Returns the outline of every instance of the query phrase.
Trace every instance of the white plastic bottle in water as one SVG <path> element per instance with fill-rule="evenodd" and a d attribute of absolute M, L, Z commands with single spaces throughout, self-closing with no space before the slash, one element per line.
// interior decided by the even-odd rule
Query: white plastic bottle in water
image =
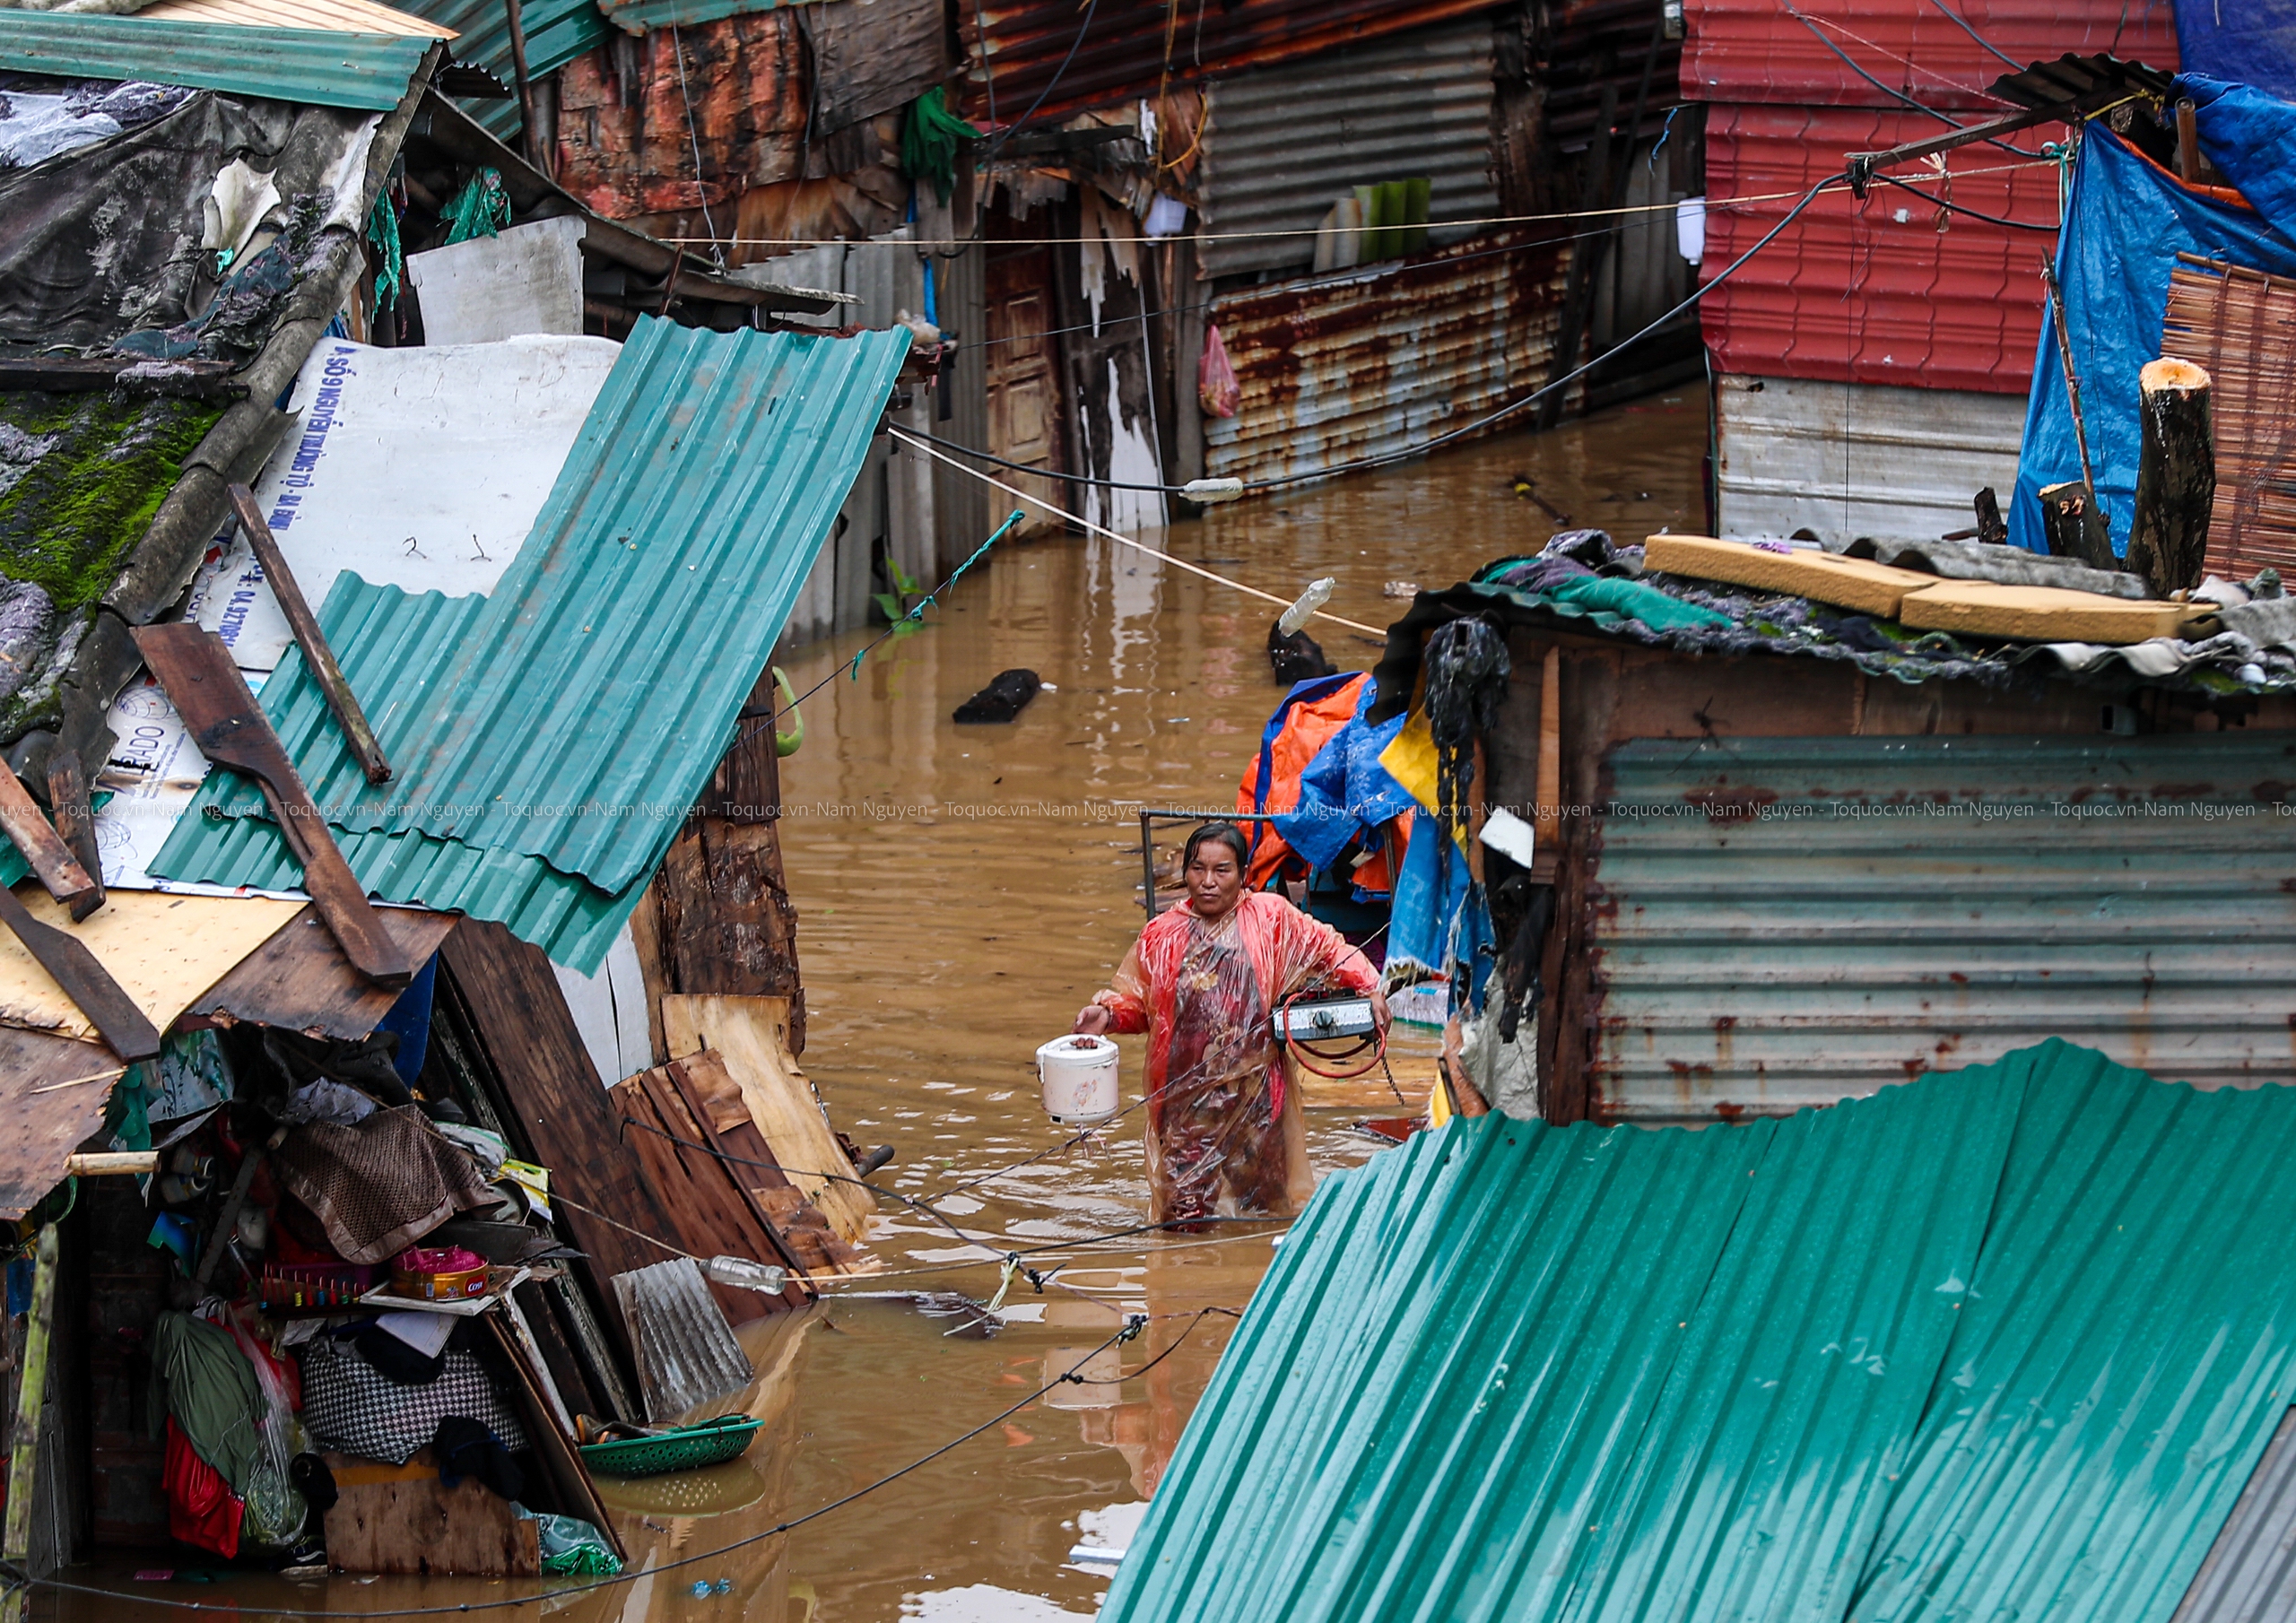
<path fill-rule="evenodd" d="M 1280 615 L 1277 629 L 1280 636 L 1288 638 L 1300 630 L 1310 617 L 1327 602 L 1336 584 L 1335 577 L 1323 577 L 1312 582 L 1294 603 Z"/>
<path fill-rule="evenodd" d="M 718 1254 L 709 1259 L 701 1264 L 703 1273 L 713 1281 L 738 1289 L 753 1290 L 768 1294 L 778 1294 L 785 1289 L 788 1275 L 785 1269 L 728 1254 Z"/>

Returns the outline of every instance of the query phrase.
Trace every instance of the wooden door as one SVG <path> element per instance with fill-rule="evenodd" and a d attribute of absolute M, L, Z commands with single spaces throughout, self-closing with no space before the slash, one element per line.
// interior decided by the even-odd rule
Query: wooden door
<path fill-rule="evenodd" d="M 992 247 L 987 270 L 987 331 L 985 361 L 988 451 L 1009 461 L 1055 471 L 1062 467 L 1060 421 L 1051 262 L 1048 250 L 1040 247 L 999 253 Z M 996 476 L 1044 500 L 1066 507 L 1065 493 L 1057 481 L 992 468 Z M 1034 529 L 1055 520 L 1032 508 L 1024 528 Z"/>

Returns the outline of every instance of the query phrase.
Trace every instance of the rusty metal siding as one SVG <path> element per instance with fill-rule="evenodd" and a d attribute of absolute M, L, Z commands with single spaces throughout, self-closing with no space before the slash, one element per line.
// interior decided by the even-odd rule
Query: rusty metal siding
<path fill-rule="evenodd" d="M 1467 422 L 1543 381 L 1551 360 L 1566 255 L 1556 244 L 1511 236 L 1479 239 L 1410 260 L 1249 290 L 1216 299 L 1207 317 L 1219 326 L 1242 390 L 1238 416 L 1205 421 L 1205 470 L 1209 475 L 1266 478 L 1299 473 L 1355 457 L 1400 450 Z"/>
<path fill-rule="evenodd" d="M 1926 542 L 1972 523 L 1972 493 L 1982 488 L 2013 490 L 2025 410 L 2022 396 L 1939 388 L 1918 388 L 1735 375 L 1717 378 L 1713 393 L 1718 513 L 1722 534 L 1787 536 L 1805 528 L 1836 547 L 1860 537 Z"/>
<path fill-rule="evenodd" d="M 1790 7 L 1773 0 L 1688 0 L 1681 86 L 1685 96 L 1706 100 L 1876 107 L 1897 104 L 1890 95 L 1857 75 L 1828 42 L 1885 84 L 1927 106 L 1947 110 L 2001 109 L 1984 91 L 1998 77 L 2034 60 L 2103 51 L 2171 71 L 2179 62 L 2172 7 L 2164 4 L 2128 5 L 2122 0 L 1822 0 Z M 1925 135 L 1945 128 L 1938 120 L 1923 118 Z"/>
<path fill-rule="evenodd" d="M 1602 1119 L 1655 1124 L 1778 1113 L 1871 1093 L 1925 1071 L 1982 1063 L 2051 1035 L 2090 1045 L 2119 1061 L 2218 1089 L 2286 1081 L 2296 988 L 2296 911 L 2286 800 L 2296 782 L 2296 738 L 2219 733 L 2142 738 L 1826 738 L 1630 742 L 1616 749 L 1593 878 L 1589 1097 Z"/>
<path fill-rule="evenodd" d="M 1491 0 L 1243 0 L 1176 9 L 1163 0 L 1104 0 L 1091 11 L 1068 0 L 1024 0 L 1019 4 L 956 6 L 964 70 L 963 103 L 967 117 L 1013 120 L 1035 104 L 1031 125 L 1049 127 L 1076 110 L 1157 95 L 1164 88 L 1200 83 L 1205 77 L 1306 57 L 1396 32 L 1493 9 Z"/>
<path fill-rule="evenodd" d="M 1233 233 L 1312 232 L 1335 201 L 1356 186 L 1420 178 L 1431 180 L 1431 221 L 1489 220 L 1501 213 L 1492 178 L 1493 31 L 1487 20 L 1416 31 L 1302 63 L 1213 81 L 1204 135 L 1198 193 L 1206 236 L 1200 249 L 1207 275 L 1306 267 L 1315 259 L 1313 234 L 1233 239 Z M 1473 228 L 1456 227 L 1433 240 L 1457 239 Z"/>

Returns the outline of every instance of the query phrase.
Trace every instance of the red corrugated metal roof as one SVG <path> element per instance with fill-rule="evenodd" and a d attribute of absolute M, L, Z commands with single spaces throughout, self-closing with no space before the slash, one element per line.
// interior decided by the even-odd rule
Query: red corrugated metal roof
<path fill-rule="evenodd" d="M 2166 0 L 1688 0 L 1688 36 L 1683 55 L 1682 90 L 1685 98 L 1715 101 L 1861 106 L 1892 105 L 1894 99 L 1857 75 L 1827 41 L 1885 85 L 1926 106 L 1950 110 L 1998 108 L 1983 91 L 1996 77 L 2039 59 L 2053 60 L 2065 52 L 2107 52 L 2168 70 L 2179 64 L 2172 9 Z M 2001 56 L 1995 56 L 1954 21 L 1956 14 Z M 1921 135 L 1944 127 L 1933 120 L 1921 120 Z"/>
<path fill-rule="evenodd" d="M 1846 191 L 1825 195 L 1701 304 L 1704 332 L 1719 372 L 2017 394 L 2027 390 L 2039 329 L 2041 260 L 2055 251 L 2055 232 L 2018 230 L 1952 214 L 1939 229 L 1937 209 L 1904 190 L 1877 185 L 1863 203 Z M 1792 196 L 1726 208 L 1724 199 L 1797 193 L 1840 167 L 1845 152 L 1879 150 L 1929 134 L 1936 126 L 1916 112 L 1816 107 L 1716 106 L 1709 111 L 1707 161 L 1709 204 L 1701 273 L 1710 277 L 1758 239 L 1792 204 Z M 1975 146 L 1952 152 L 1952 201 L 1986 213 L 2053 226 L 2058 215 L 2056 166 L 2025 162 L 1995 147 Z M 2020 134 L 2016 143 L 2032 150 L 2066 132 L 2048 125 Z"/>

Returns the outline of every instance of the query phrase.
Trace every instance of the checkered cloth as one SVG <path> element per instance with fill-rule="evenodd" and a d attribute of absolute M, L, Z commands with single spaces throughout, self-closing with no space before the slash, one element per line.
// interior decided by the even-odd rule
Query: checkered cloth
<path fill-rule="evenodd" d="M 298 1350 L 302 1364 L 303 1421 L 319 1448 L 399 1464 L 431 1441 L 440 1419 L 452 1416 L 466 1417 L 485 1425 L 507 1449 L 516 1452 L 528 1445 L 522 1426 L 474 1353 L 450 1348 L 439 1377 L 428 1386 L 398 1385 L 376 1372 L 350 1342 L 323 1336 Z"/>

